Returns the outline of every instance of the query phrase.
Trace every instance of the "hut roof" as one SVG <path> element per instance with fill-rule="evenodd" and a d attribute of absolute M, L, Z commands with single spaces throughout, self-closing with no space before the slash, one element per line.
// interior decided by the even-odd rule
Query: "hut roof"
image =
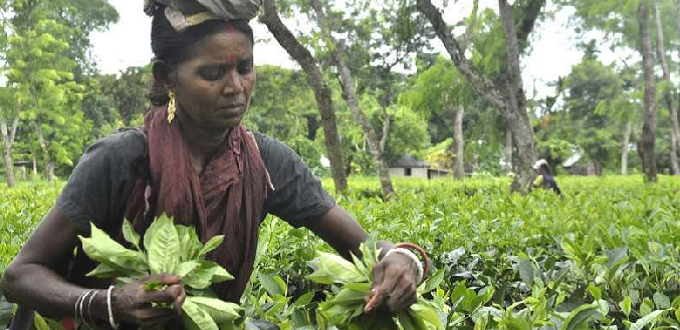
<path fill-rule="evenodd" d="M 431 166 L 429 162 L 417 160 L 416 158 L 410 155 L 406 154 L 389 163 L 391 168 L 430 168 Z"/>

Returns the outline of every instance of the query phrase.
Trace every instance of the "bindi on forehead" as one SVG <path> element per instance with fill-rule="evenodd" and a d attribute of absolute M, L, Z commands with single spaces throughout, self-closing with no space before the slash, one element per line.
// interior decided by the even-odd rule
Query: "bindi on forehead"
<path fill-rule="evenodd" d="M 226 29 L 226 31 L 231 32 L 235 31 L 235 29 L 233 25 L 230 21 L 226 20 L 228 21 L 225 21 Z"/>
<path fill-rule="evenodd" d="M 232 52 L 227 52 L 227 53 L 226 57 L 228 62 L 235 62 L 237 59 L 238 58 L 237 54 L 236 54 Z"/>

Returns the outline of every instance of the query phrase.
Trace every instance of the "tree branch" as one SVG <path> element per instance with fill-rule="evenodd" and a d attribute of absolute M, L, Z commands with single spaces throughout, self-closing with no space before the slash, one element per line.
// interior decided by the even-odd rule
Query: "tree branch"
<path fill-rule="evenodd" d="M 508 95 L 512 103 L 512 107 L 519 110 L 524 110 L 526 101 L 523 91 L 523 83 L 521 75 L 519 53 L 519 49 L 517 41 L 517 37 L 515 31 L 512 9 L 506 0 L 499 0 L 499 10 L 506 37 L 507 67 L 507 87 L 510 89 Z"/>
<path fill-rule="evenodd" d="M 19 122 L 19 117 L 17 116 L 13 119 L 9 135 L 8 137 L 10 145 L 14 142 L 15 137 Z"/>
<path fill-rule="evenodd" d="M 547 0 L 531 0 L 523 7 L 518 8 L 523 15 L 522 16 L 519 22 L 519 26 L 516 35 L 517 39 L 520 43 L 520 48 L 524 49 L 528 43 L 527 41 L 529 36 L 533 30 L 534 27 L 542 8 L 545 4 Z M 516 1 L 517 5 L 519 6 L 521 2 Z"/>
<path fill-rule="evenodd" d="M 432 4 L 430 0 L 417 0 L 417 8 L 430 22 L 438 37 L 442 41 L 454 64 L 457 68 L 466 78 L 473 87 L 478 90 L 489 103 L 498 108 L 503 113 L 506 107 L 502 94 L 498 88 L 474 66 L 472 62 L 465 58 L 464 50 L 459 43 L 453 36 L 450 29 L 445 22 L 440 11 Z"/>
<path fill-rule="evenodd" d="M 277 41 L 287 52 L 302 68 L 306 75 L 307 82 L 314 92 L 322 122 L 328 156 L 331 162 L 331 167 L 336 191 L 341 192 L 347 190 L 347 183 L 340 145 L 340 137 L 337 130 L 336 117 L 333 106 L 332 93 L 330 88 L 324 79 L 315 59 L 309 51 L 300 43 L 289 29 L 283 23 L 278 15 L 277 9 L 273 0 L 264 0 L 264 14 L 260 16 L 260 21 L 266 25 L 268 29 L 274 36 Z"/>
<path fill-rule="evenodd" d="M 472 20 L 468 26 L 466 28 L 464 36 L 462 41 L 461 42 L 461 47 L 463 50 L 467 49 L 467 48 L 471 41 L 473 36 L 475 26 L 476 26 L 478 18 L 478 8 L 479 0 L 474 0 L 472 13 L 471 16 Z"/>
<path fill-rule="evenodd" d="M 384 117 L 383 122 L 382 136 L 380 142 L 381 158 L 384 154 L 386 149 L 386 145 L 388 141 L 389 134 L 391 123 L 391 119 L 392 119 L 391 115 L 387 114 L 387 112 L 385 108 L 383 108 Z"/>
<path fill-rule="evenodd" d="M 338 41 L 333 37 L 328 23 L 328 19 L 319 0 L 310 0 L 311 5 L 314 10 L 318 24 L 324 35 L 329 40 L 332 45 L 329 45 L 332 50 L 331 56 L 333 64 L 337 67 L 340 81 L 343 92 L 343 97 L 348 104 L 352 113 L 355 122 L 361 127 L 367 141 L 371 150 L 371 153 L 378 157 L 384 152 L 379 147 L 376 135 L 370 121 L 360 107 L 356 95 L 355 88 L 355 84 L 348 67 L 345 64 L 342 57 L 345 48 L 343 43 Z"/>

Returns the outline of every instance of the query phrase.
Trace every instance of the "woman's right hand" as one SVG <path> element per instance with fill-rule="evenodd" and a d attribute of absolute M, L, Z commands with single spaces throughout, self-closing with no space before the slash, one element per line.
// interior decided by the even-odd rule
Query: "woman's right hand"
<path fill-rule="evenodd" d="M 164 325 L 168 321 L 180 315 L 182 305 L 185 299 L 186 295 L 183 285 L 181 283 L 181 277 L 177 276 L 155 275 L 149 275 L 127 284 L 119 288 L 114 288 L 112 292 L 113 315 L 116 322 L 120 322 L 132 324 L 145 328 L 148 327 L 152 328 Z M 146 290 L 145 285 L 154 282 L 159 282 L 168 286 L 166 288 L 157 290 Z M 152 303 L 162 303 L 171 304 L 172 308 L 152 307 Z"/>

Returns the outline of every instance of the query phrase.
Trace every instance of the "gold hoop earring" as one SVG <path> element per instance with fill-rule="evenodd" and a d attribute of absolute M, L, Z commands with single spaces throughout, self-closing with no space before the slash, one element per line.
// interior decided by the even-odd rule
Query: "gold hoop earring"
<path fill-rule="evenodd" d="M 176 105 L 175 94 L 173 91 L 169 91 L 168 95 L 169 99 L 167 107 L 167 119 L 168 123 L 172 123 L 172 122 L 175 117 L 176 109 Z"/>

